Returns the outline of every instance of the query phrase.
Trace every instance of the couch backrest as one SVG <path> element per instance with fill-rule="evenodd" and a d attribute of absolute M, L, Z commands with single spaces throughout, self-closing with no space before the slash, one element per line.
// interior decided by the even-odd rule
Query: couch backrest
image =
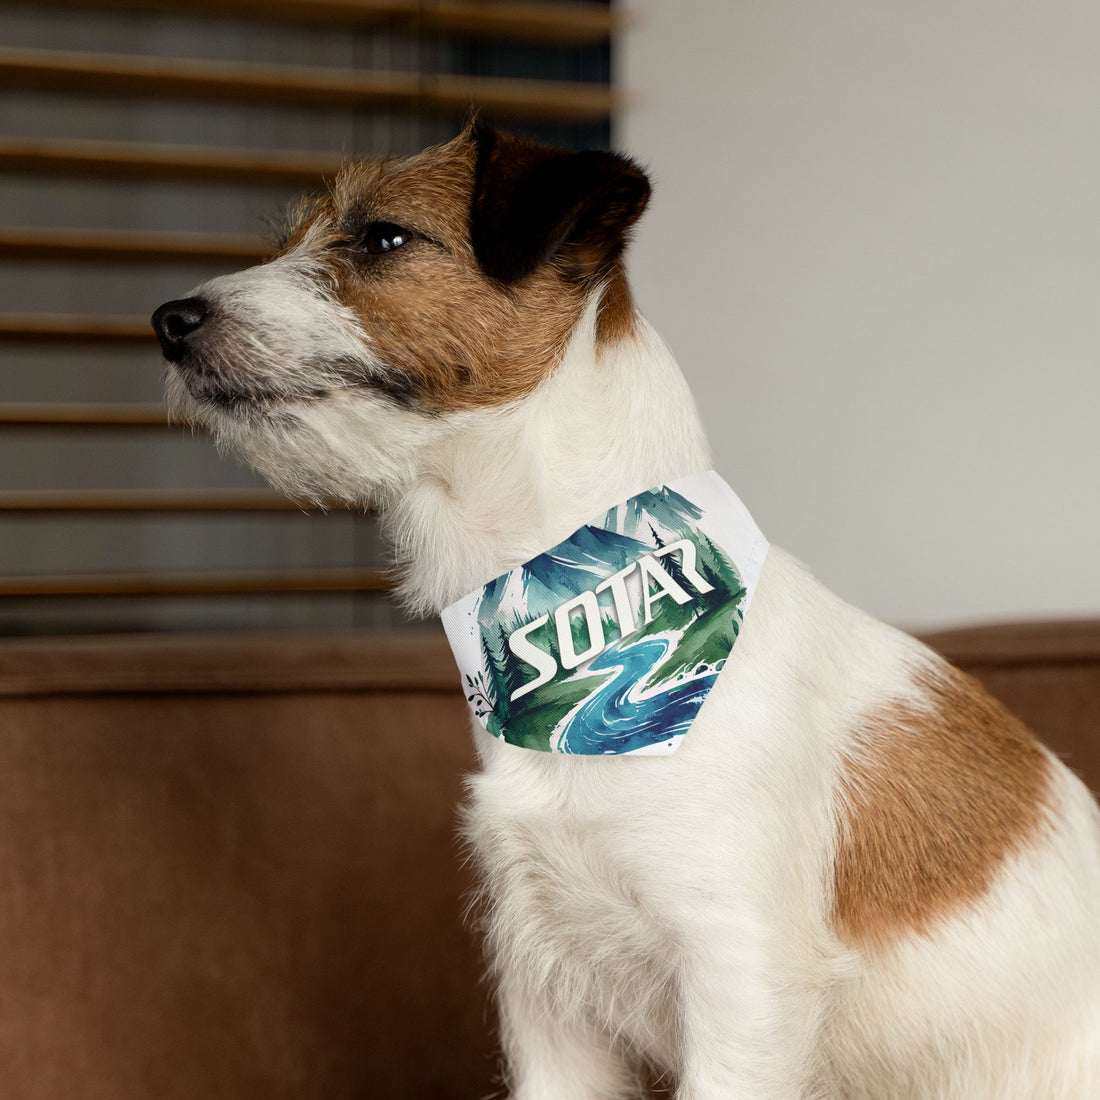
<path fill-rule="evenodd" d="M 948 631 L 926 636 L 924 640 L 979 680 L 1084 779 L 1094 793 L 1100 791 L 1100 620 L 1011 623 Z"/>

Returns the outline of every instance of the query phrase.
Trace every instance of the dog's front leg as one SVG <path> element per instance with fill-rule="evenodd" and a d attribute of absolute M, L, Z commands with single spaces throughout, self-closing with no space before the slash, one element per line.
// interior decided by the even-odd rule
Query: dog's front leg
<path fill-rule="evenodd" d="M 504 973 L 499 987 L 498 999 L 510 1100 L 636 1100 L 641 1094 L 638 1075 L 616 1048 L 611 1036 L 581 1015 L 571 1016 L 567 1007 L 549 1003 L 547 997 L 532 992 L 522 975 Z"/>
<path fill-rule="evenodd" d="M 726 941 L 721 948 L 709 950 L 686 962 L 682 972 L 681 1003 L 682 1048 L 677 1100 L 824 1100 L 833 1095 L 821 1080 L 816 1079 L 813 1052 L 818 1045 L 823 997 L 785 966 L 770 965 L 766 959 L 745 949 L 746 939 Z"/>

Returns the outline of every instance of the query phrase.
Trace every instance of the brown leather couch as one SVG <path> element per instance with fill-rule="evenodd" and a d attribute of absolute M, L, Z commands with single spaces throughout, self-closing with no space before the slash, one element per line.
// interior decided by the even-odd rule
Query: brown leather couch
<path fill-rule="evenodd" d="M 18 1100 L 349 1100 L 363 1098 L 465 1100 L 499 1094 L 493 1023 L 473 939 L 460 919 L 470 882 L 455 837 L 462 776 L 474 763 L 457 676 L 441 635 L 434 631 L 415 636 L 271 639 L 226 637 L 29 640 L 0 642 L 0 1095 Z M 1096 787 L 1100 786 L 1100 622 L 993 626 L 936 635 L 928 640 L 980 678 Z"/>

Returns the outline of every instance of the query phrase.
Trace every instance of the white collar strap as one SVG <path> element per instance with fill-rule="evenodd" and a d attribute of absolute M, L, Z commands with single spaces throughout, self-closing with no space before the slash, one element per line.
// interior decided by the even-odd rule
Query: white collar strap
<path fill-rule="evenodd" d="M 444 609 L 442 619 L 473 711 L 491 735 L 526 749 L 584 755 L 667 754 L 675 751 L 703 703 L 735 643 L 760 575 L 769 545 L 742 502 L 717 473 L 708 470 L 643 492 L 612 508 L 558 544 Z"/>

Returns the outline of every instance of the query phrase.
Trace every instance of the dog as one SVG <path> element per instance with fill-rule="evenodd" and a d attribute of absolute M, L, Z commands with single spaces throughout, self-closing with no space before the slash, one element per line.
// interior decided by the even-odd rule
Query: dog
<path fill-rule="evenodd" d="M 979 686 L 911 638 L 840 602 L 784 551 L 771 547 L 735 644 L 675 754 L 602 759 L 516 748 L 474 721 L 481 771 L 470 779 L 466 830 L 485 884 L 487 948 L 499 1002 L 507 1083 L 514 1100 L 614 1100 L 641 1095 L 643 1067 L 657 1067 L 682 1100 L 1079 1100 L 1100 1094 L 1100 818 L 1084 785 Z M 404 159 L 350 161 L 326 193 L 300 206 L 273 260 L 206 283 L 154 313 L 172 406 L 297 499 L 378 507 L 409 608 L 432 615 L 546 550 L 631 495 L 709 470 L 709 451 L 690 392 L 670 352 L 634 306 L 624 272 L 624 247 L 651 194 L 646 173 L 630 159 L 606 152 L 563 152 L 475 122 L 452 141 Z"/>

